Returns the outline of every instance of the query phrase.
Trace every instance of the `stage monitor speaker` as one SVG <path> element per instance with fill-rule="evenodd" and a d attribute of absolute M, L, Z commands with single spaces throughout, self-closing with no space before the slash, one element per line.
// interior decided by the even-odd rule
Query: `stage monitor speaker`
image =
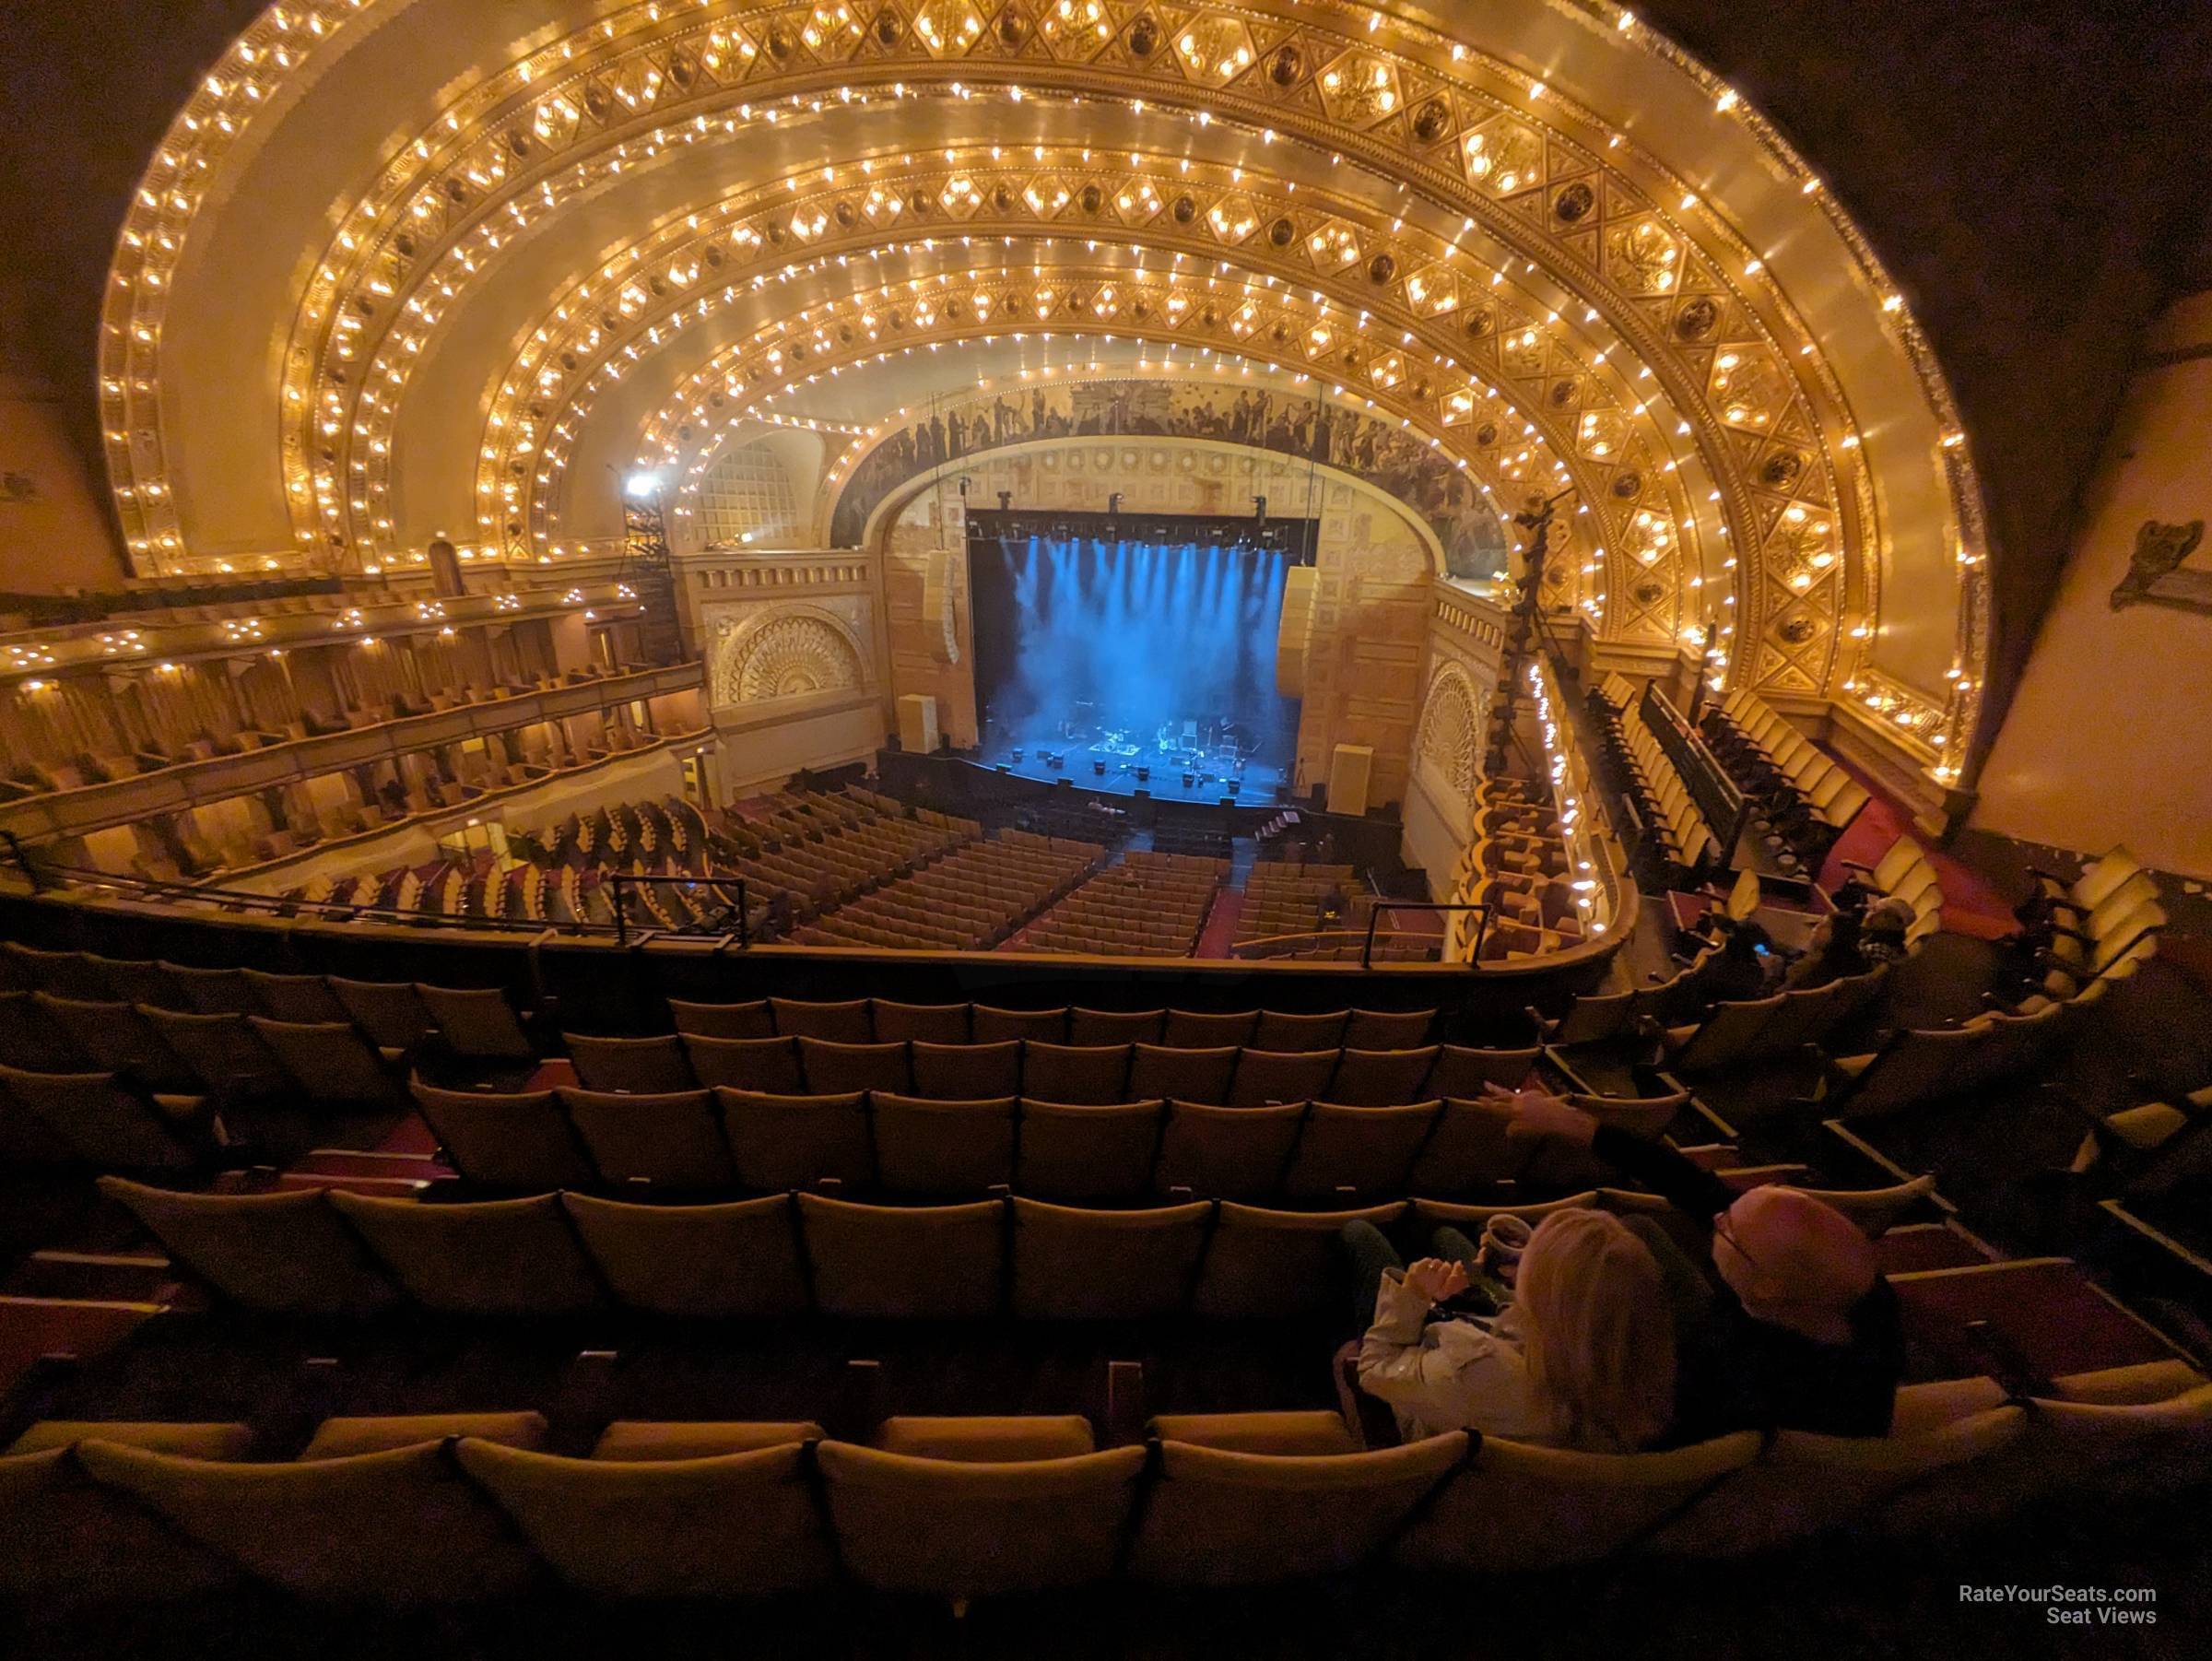
<path fill-rule="evenodd" d="M 1238 805 L 1234 796 L 1221 796 L 1218 801 L 1218 806 L 1224 808 L 1233 808 Z"/>
<path fill-rule="evenodd" d="M 898 731 L 902 748 L 909 752 L 924 755 L 933 754 L 938 748 L 940 733 L 936 700 L 934 696 L 910 694 L 900 697 L 897 703 Z"/>
<path fill-rule="evenodd" d="M 1000 775 L 1010 775 L 1012 770 L 1008 764 L 1002 763 L 995 766 L 995 772 Z"/>
<path fill-rule="evenodd" d="M 1147 765 L 1138 767 L 1135 771 L 1135 777 L 1140 783 L 1148 783 L 1150 776 L 1150 769 Z"/>
<path fill-rule="evenodd" d="M 1374 756 L 1372 747 L 1341 744 L 1335 747 L 1327 786 L 1327 810 L 1333 813 L 1359 817 L 1366 813 Z"/>

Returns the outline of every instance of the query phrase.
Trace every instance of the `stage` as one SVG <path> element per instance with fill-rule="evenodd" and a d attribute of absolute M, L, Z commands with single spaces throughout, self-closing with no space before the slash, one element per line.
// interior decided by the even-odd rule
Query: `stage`
<path fill-rule="evenodd" d="M 1230 797 L 1240 806 L 1264 806 L 1288 799 L 1277 792 L 1289 783 L 1288 771 L 1240 749 L 1234 736 L 1214 729 L 1177 731 L 1168 727 L 1143 732 L 1112 726 L 1030 732 L 1014 738 L 992 734 L 972 758 L 983 767 L 1050 784 L 1065 779 L 1082 789 L 1127 795 L 1142 791 L 1156 798 L 1210 804 Z"/>

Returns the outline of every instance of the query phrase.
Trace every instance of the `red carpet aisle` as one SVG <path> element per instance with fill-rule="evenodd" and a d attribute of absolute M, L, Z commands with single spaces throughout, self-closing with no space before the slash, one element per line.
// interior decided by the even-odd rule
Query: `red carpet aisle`
<path fill-rule="evenodd" d="M 1194 955 L 1202 959 L 1226 959 L 1230 957 L 1243 907 L 1244 896 L 1241 890 L 1223 889 L 1218 895 L 1201 932 Z"/>

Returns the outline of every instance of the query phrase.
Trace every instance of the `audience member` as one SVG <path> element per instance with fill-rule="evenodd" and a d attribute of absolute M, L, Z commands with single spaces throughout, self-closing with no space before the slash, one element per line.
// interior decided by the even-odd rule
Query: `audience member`
<path fill-rule="evenodd" d="M 1819 987 L 1864 972 L 1868 965 L 1860 949 L 1863 912 L 1839 911 L 1824 918 L 1817 927 L 1807 951 L 1794 962 L 1783 981 L 1783 990 L 1805 990 Z"/>
<path fill-rule="evenodd" d="M 1362 1388 L 1391 1405 L 1408 1441 L 1462 1427 L 1511 1439 L 1598 1452 L 1628 1452 L 1650 1445 L 1665 1432 L 1675 1399 L 1674 1338 L 1660 1268 L 1651 1251 L 1615 1217 L 1596 1210 L 1550 1215 L 1536 1228 L 1519 1261 L 1512 1303 L 1494 1320 L 1455 1313 L 1432 1320 L 1432 1311 L 1469 1290 L 1472 1250 L 1455 1231 L 1439 1231 L 1435 1244 L 1453 1256 L 1422 1259 L 1401 1270 L 1386 1240 L 1369 1224 L 1347 1225 L 1347 1242 L 1363 1270 L 1373 1269 L 1372 1322 L 1359 1345 L 1358 1372 Z"/>
<path fill-rule="evenodd" d="M 1771 954 L 1771 937 L 1757 923 L 1740 922 L 1726 929 L 1714 960 L 1701 969 L 1699 975 L 1700 995 L 1712 999 L 1730 1001 L 1751 1001 L 1769 995 L 1779 966 Z"/>
<path fill-rule="evenodd" d="M 1902 960 L 1908 955 L 1907 934 L 1915 917 L 1911 904 L 1900 899 L 1888 897 L 1868 905 L 1861 924 L 1858 951 L 1866 967 Z"/>
<path fill-rule="evenodd" d="M 1740 1194 L 1668 1146 L 1631 1136 L 1541 1091 L 1513 1092 L 1492 1085 L 1488 1091 L 1513 1107 L 1514 1134 L 1557 1137 L 1588 1149 L 1597 1159 L 1667 1198 L 1694 1225 L 1713 1276 L 1700 1272 L 1654 1222 L 1636 1218 L 1630 1225 L 1659 1258 L 1675 1309 L 1680 1366 L 1676 1420 L 1677 1435 L 1695 1439 L 1741 1428 L 1803 1430 L 1840 1435 L 1879 1435 L 1888 1431 L 1902 1362 L 1902 1339 L 1895 1291 L 1878 1272 L 1872 1243 L 1841 1212 L 1797 1190 L 1771 1184 Z"/>

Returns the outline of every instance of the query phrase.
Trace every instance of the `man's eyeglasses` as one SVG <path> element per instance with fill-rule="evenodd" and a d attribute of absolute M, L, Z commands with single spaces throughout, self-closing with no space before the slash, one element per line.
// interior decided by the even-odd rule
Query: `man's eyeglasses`
<path fill-rule="evenodd" d="M 1759 1266 L 1755 1256 L 1747 1251 L 1729 1223 L 1727 1212 L 1715 1214 L 1713 1220 L 1713 1228 L 1716 1237 L 1724 1241 L 1756 1271 Z"/>

